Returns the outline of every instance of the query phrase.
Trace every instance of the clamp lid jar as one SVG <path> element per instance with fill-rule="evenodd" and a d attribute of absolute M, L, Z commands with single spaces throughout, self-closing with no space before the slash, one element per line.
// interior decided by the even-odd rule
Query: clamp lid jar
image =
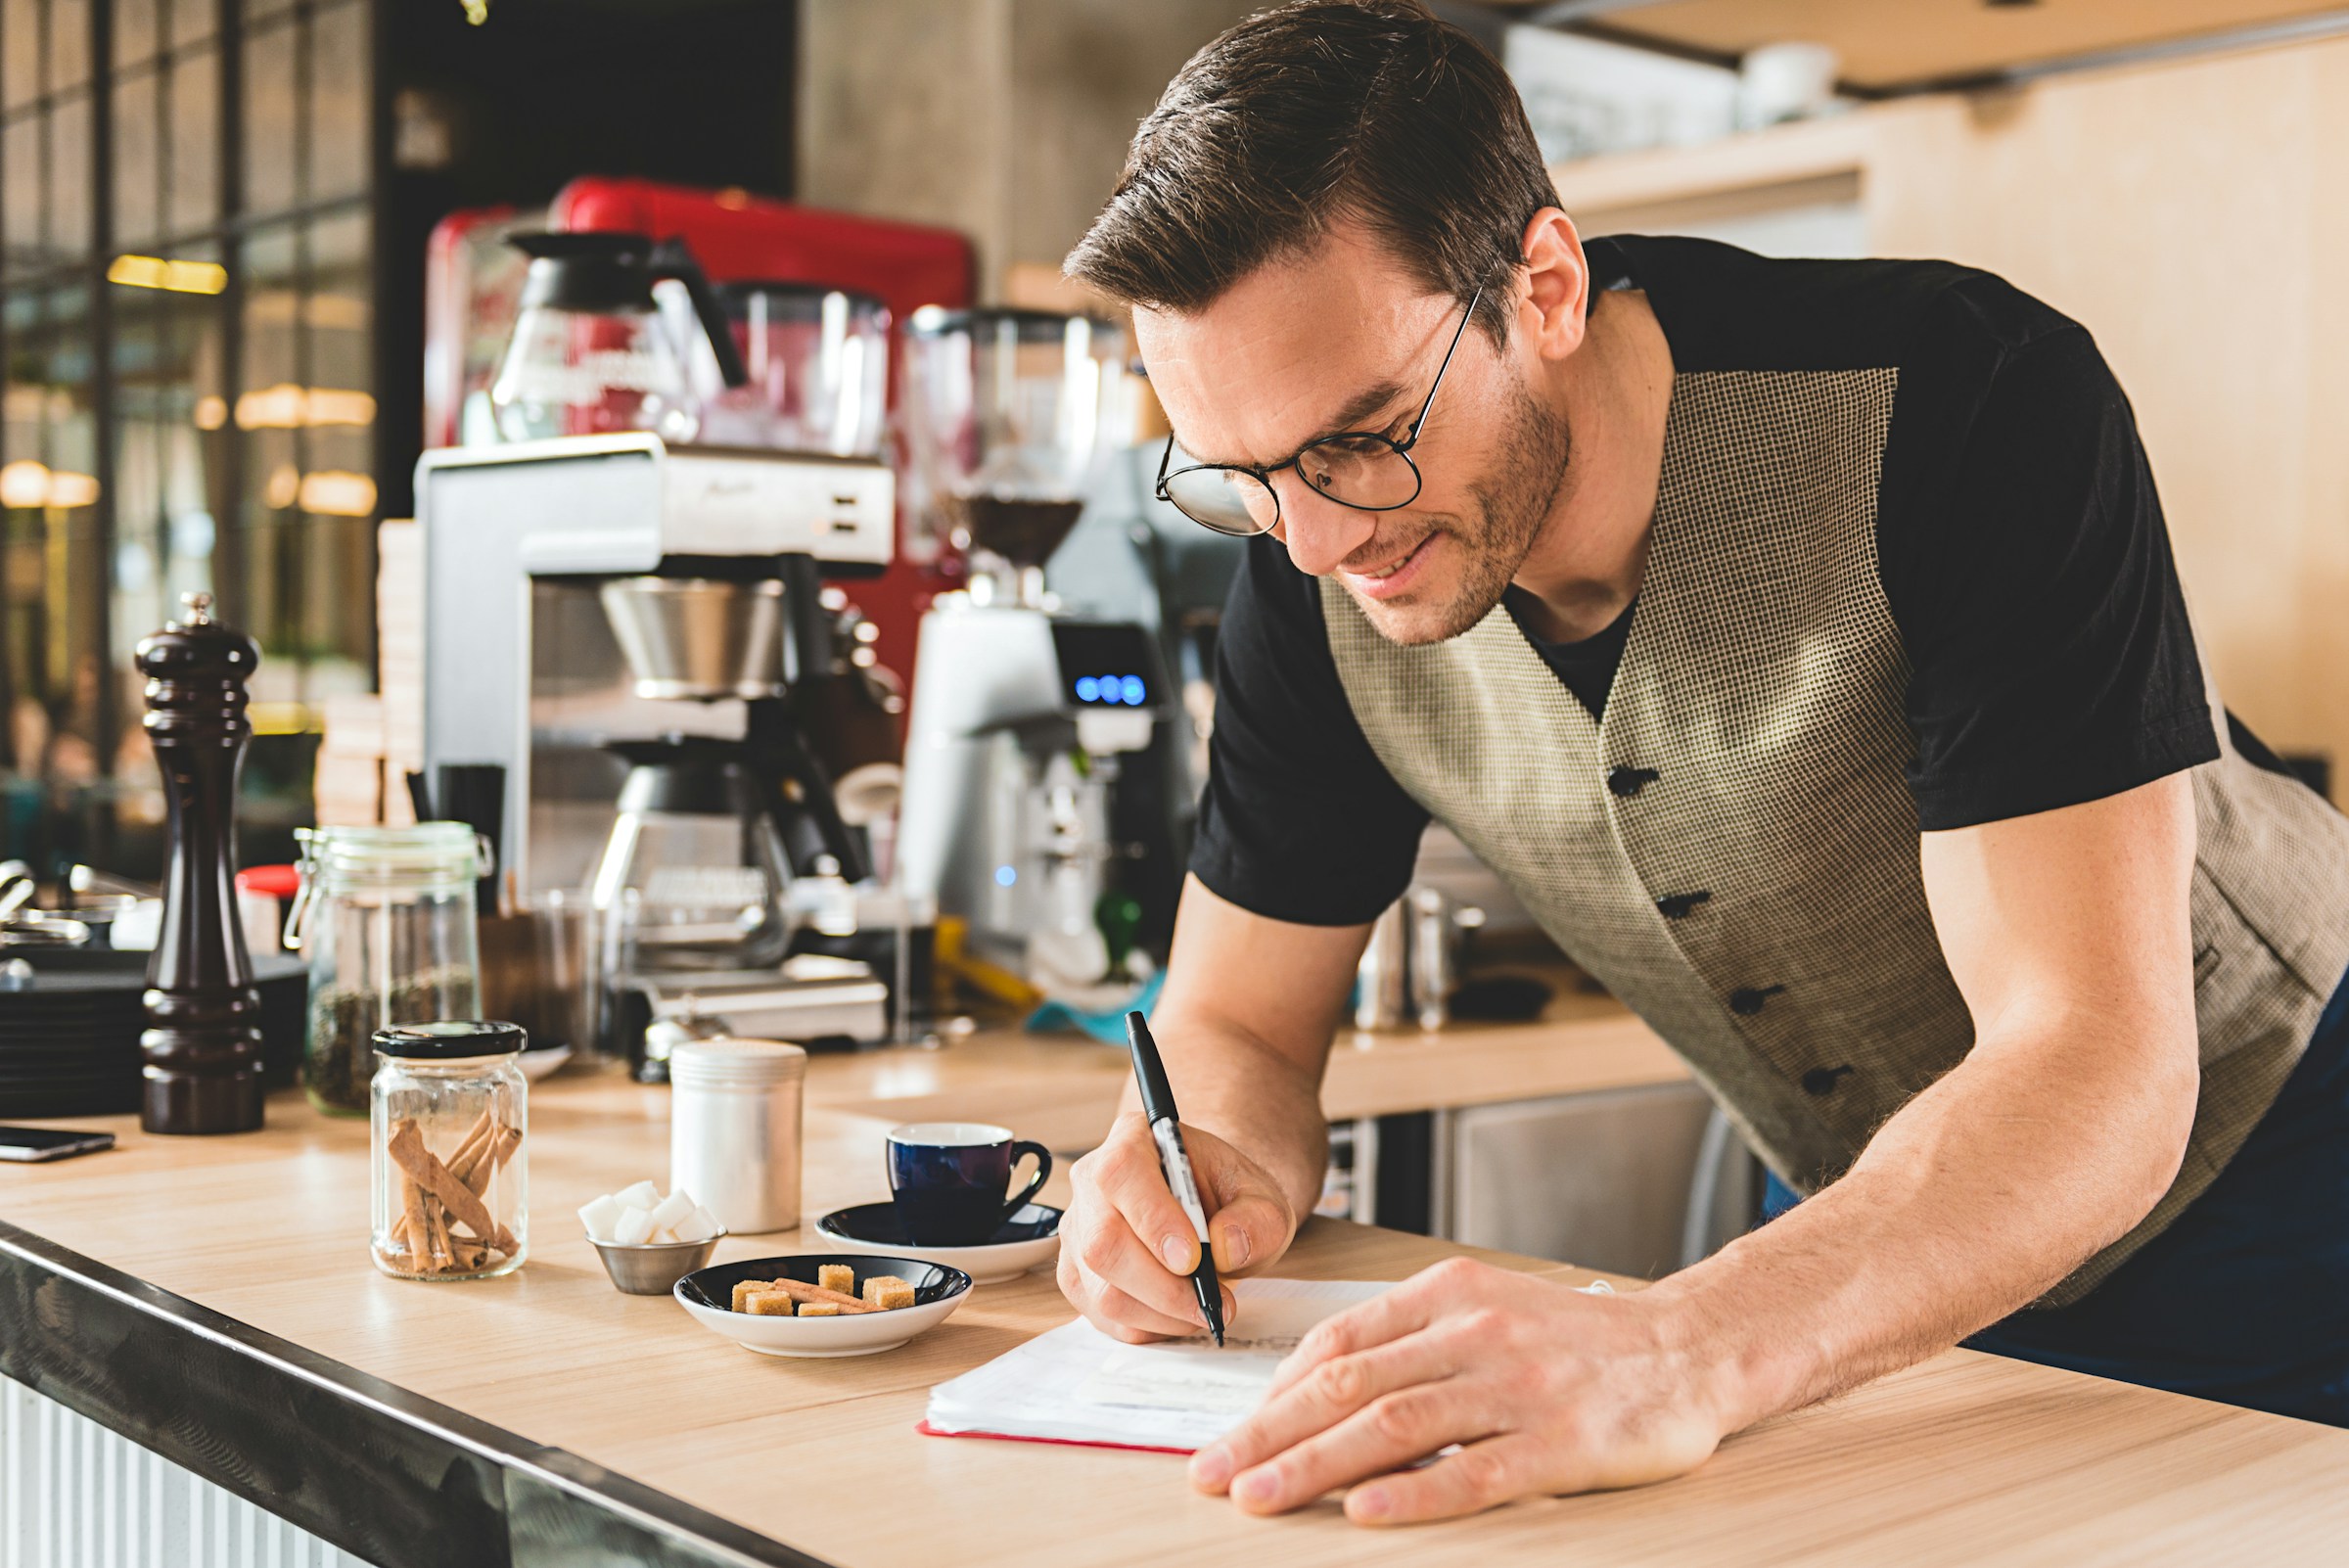
<path fill-rule="evenodd" d="M 528 1037 L 517 1024 L 491 1021 L 445 1021 L 379 1030 L 370 1040 L 379 1064 L 371 1083 L 371 1249 L 378 1269 L 399 1278 L 439 1280 L 484 1278 L 510 1272 L 524 1262 L 528 1236 L 527 1084 L 518 1064 Z"/>
<path fill-rule="evenodd" d="M 431 822 L 408 827 L 335 827 L 296 831 L 301 846 L 299 888 L 287 925 L 287 945 L 302 953 L 309 965 L 309 1008 L 303 1066 L 303 1084 L 313 1105 L 332 1114 L 366 1114 L 373 1064 L 372 1037 L 386 1026 L 473 1017 L 480 1010 L 476 883 L 492 868 L 489 847 L 466 823 Z"/>

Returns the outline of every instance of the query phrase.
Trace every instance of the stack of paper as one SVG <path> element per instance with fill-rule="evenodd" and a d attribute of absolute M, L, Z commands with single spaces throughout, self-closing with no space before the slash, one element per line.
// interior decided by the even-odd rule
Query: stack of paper
<path fill-rule="evenodd" d="M 1224 1434 L 1262 1403 L 1280 1361 L 1312 1325 L 1392 1287 L 1384 1282 L 1246 1279 L 1233 1285 L 1239 1306 L 1223 1349 L 1203 1334 L 1191 1339 L 1140 1346 L 1124 1345 L 1078 1319 L 933 1390 L 923 1429 L 935 1435 L 1015 1438 L 1189 1453 Z"/>

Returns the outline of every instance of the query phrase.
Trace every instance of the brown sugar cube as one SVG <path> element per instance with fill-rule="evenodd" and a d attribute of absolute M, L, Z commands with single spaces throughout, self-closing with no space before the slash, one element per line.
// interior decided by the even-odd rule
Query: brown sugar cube
<path fill-rule="evenodd" d="M 776 1292 L 753 1292 L 747 1299 L 747 1313 L 753 1315 L 793 1315 L 795 1304 L 790 1297 Z"/>
<path fill-rule="evenodd" d="M 774 1289 L 771 1281 L 752 1279 L 737 1282 L 732 1289 L 732 1310 L 738 1313 L 746 1313 L 750 1311 L 747 1304 L 750 1297 L 756 1294 L 768 1293 Z"/>
<path fill-rule="evenodd" d="M 852 1267 L 846 1265 L 819 1265 L 816 1283 L 819 1288 L 837 1291 L 847 1295 L 853 1295 L 857 1293 Z"/>
<path fill-rule="evenodd" d="M 840 1306 L 827 1303 L 808 1302 L 798 1304 L 798 1315 L 803 1317 L 813 1316 L 835 1316 L 844 1314 L 844 1311 Z"/>
<path fill-rule="evenodd" d="M 873 1275 L 864 1280 L 862 1291 L 863 1300 L 872 1306 L 886 1311 L 914 1306 L 915 1294 L 911 1285 L 900 1277 L 888 1275 Z"/>

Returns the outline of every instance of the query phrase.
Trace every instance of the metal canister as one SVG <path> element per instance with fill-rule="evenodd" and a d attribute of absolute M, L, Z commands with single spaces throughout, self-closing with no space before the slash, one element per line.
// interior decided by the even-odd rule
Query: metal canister
<path fill-rule="evenodd" d="M 678 1042 L 668 1060 L 672 1095 L 670 1190 L 685 1190 L 734 1235 L 791 1229 L 800 1222 L 806 1050 L 782 1041 L 721 1038 Z"/>
<path fill-rule="evenodd" d="M 1397 900 L 1375 920 L 1359 966 L 1355 1012 L 1355 1028 L 1365 1030 L 1393 1029 L 1404 1023 L 1408 996 L 1407 982 L 1408 932 L 1405 901 Z"/>

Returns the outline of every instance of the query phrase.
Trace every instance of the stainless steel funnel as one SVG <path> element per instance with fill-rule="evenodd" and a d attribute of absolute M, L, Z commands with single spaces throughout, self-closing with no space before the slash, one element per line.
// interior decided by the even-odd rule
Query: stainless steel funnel
<path fill-rule="evenodd" d="M 600 599 L 640 698 L 668 700 L 773 697 L 786 692 L 782 656 L 785 627 L 785 588 L 779 580 L 739 581 L 644 576 L 609 580 L 600 587 Z"/>

